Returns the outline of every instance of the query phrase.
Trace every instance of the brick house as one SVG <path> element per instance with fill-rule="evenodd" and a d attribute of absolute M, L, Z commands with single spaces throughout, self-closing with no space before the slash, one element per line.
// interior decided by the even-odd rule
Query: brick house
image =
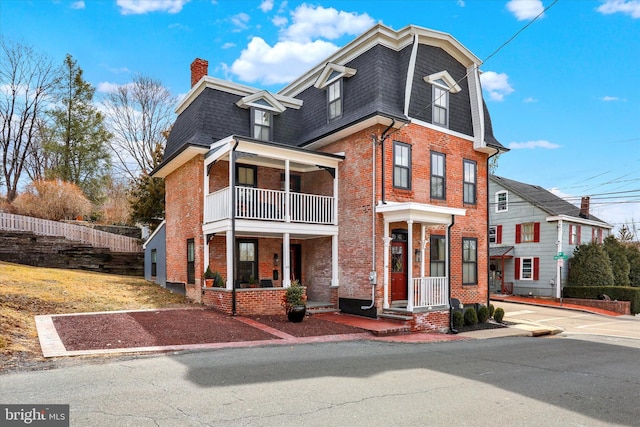
<path fill-rule="evenodd" d="M 541 296 L 561 298 L 561 287 L 568 278 L 568 261 L 577 246 L 594 241 L 600 243 L 611 234 L 612 226 L 590 213 L 590 197 L 582 197 L 580 208 L 539 186 L 520 182 L 491 174 L 489 180 L 489 189 L 490 207 L 489 214 L 490 274 L 490 292 L 505 294 Z"/>
<path fill-rule="evenodd" d="M 482 97 L 478 67 L 481 61 L 450 35 L 410 25 L 398 31 L 378 24 L 276 93 L 207 76 L 208 61 L 197 59 L 191 65 L 191 90 L 177 109 L 178 117 L 168 139 L 164 160 L 152 175 L 166 179 L 166 282 L 184 283 L 188 297 L 232 314 L 281 314 L 280 298 L 293 279 L 305 285 L 308 301 L 367 316 L 401 315 L 410 320 L 413 329 L 446 330 L 449 326 L 449 300 L 454 297 L 465 303 L 488 303 L 487 166 L 489 157 L 506 149 L 494 138 L 490 118 Z M 223 275 L 226 288 L 204 287 L 202 277 L 207 266 Z"/>

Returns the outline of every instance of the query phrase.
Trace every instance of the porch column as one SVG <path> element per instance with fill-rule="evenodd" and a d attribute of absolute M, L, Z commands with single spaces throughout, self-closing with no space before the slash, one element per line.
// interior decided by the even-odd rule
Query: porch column
<path fill-rule="evenodd" d="M 561 275 L 563 262 L 562 258 L 556 261 L 556 298 L 560 299 L 562 297 L 561 290 L 561 279 L 562 281 Z M 558 222 L 557 231 L 557 255 L 563 250 L 562 240 L 563 232 L 563 221 L 561 218 Z M 504 276 L 504 270 L 503 272 L 503 278 Z"/>
<path fill-rule="evenodd" d="M 334 175 L 335 175 L 333 182 L 333 194 L 334 198 L 333 215 L 333 224 L 336 225 L 338 224 L 338 208 L 339 204 L 338 187 L 339 189 L 338 182 L 338 169 L 336 166 Z"/>
<path fill-rule="evenodd" d="M 291 195 L 290 194 L 290 160 L 285 158 L 285 174 L 284 172 L 285 178 L 285 222 L 291 222 L 291 218 L 290 205 L 291 207 L 290 199 Z M 290 276 L 286 276 L 286 280 L 290 280 Z M 287 257 L 289 253 L 287 248 Z"/>
<path fill-rule="evenodd" d="M 338 235 L 332 235 L 332 272 L 331 287 L 339 287 L 338 264 Z"/>
<path fill-rule="evenodd" d="M 384 223 L 384 228 L 383 241 L 384 245 L 383 258 L 383 308 L 388 310 L 389 306 L 389 289 L 388 291 L 389 283 L 389 266 L 390 248 L 392 240 L 389 235 L 389 222 L 385 220 Z"/>
<path fill-rule="evenodd" d="M 291 278 L 290 241 L 290 233 L 283 233 L 283 252 L 282 275 L 283 273 L 282 281 L 283 287 L 286 288 L 290 287 L 291 283 Z M 297 278 L 298 280 L 301 278 Z"/>
<path fill-rule="evenodd" d="M 228 199 L 229 203 L 228 210 L 228 218 L 232 218 L 235 207 L 232 202 L 233 198 L 232 191 L 234 191 L 234 185 L 231 184 L 235 182 L 234 170 L 232 166 L 236 162 L 231 160 L 234 155 L 233 150 L 229 155 L 230 159 L 229 164 L 229 174 L 228 178 L 229 185 L 228 189 L 229 189 Z"/>
<path fill-rule="evenodd" d="M 425 224 L 421 224 L 420 245 L 421 254 L 420 277 L 423 278 L 425 277 L 425 265 L 426 261 L 425 259 L 426 249 L 426 245 L 429 241 L 425 238 L 425 234 L 426 228 Z"/>
<path fill-rule="evenodd" d="M 408 237 L 407 245 L 408 249 L 407 258 L 407 283 L 408 289 L 407 310 L 411 312 L 413 310 L 414 300 L 413 272 L 413 245 L 412 241 L 413 239 L 412 235 L 413 227 L 413 220 L 407 220 L 408 230 Z"/>
<path fill-rule="evenodd" d="M 226 275 L 227 279 L 226 284 L 226 290 L 233 290 L 233 274 L 234 270 L 233 261 L 233 254 L 234 248 L 233 235 L 231 230 L 227 230 L 226 235 Z"/>
<path fill-rule="evenodd" d="M 204 167 L 203 198 L 203 213 L 202 224 L 206 223 L 207 215 L 207 196 L 209 193 L 209 181 L 207 172 L 208 168 L 205 162 Z M 207 234 L 204 234 L 204 238 L 203 240 L 204 244 L 203 251 L 203 274 L 209 265 L 209 249 L 208 245 Z M 201 286 L 205 285 L 204 280 Z"/>

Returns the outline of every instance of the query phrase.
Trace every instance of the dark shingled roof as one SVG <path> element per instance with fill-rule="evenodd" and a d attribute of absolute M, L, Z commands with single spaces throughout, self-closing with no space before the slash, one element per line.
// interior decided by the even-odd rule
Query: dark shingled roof
<path fill-rule="evenodd" d="M 593 215 L 589 214 L 587 218 L 580 217 L 580 208 L 555 195 L 547 190 L 539 186 L 523 183 L 494 175 L 490 175 L 490 179 L 501 186 L 548 213 L 552 216 L 564 215 L 581 219 L 586 219 L 599 222 L 607 223 Z"/>

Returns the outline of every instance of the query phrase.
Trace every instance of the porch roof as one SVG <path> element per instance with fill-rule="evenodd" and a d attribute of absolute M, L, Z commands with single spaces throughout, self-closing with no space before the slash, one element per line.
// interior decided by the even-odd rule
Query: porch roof
<path fill-rule="evenodd" d="M 489 250 L 490 258 L 494 259 L 505 258 L 511 258 L 513 257 L 513 253 L 509 254 L 514 248 L 513 246 L 502 246 L 498 247 L 490 247 Z"/>
<path fill-rule="evenodd" d="M 413 220 L 414 222 L 423 223 L 447 225 L 451 224 L 453 216 L 466 216 L 466 209 L 440 206 L 413 202 L 406 202 L 402 203 L 394 202 L 387 202 L 383 204 L 379 202 L 376 208 L 376 213 L 382 213 L 385 219 L 391 222 Z"/>

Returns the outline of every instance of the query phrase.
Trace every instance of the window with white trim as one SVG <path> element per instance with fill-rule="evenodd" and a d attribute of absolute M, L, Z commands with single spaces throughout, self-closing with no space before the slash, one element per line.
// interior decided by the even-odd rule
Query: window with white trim
<path fill-rule="evenodd" d="M 477 180 L 476 165 L 476 161 L 464 160 L 463 163 L 463 202 L 469 204 L 476 204 L 476 184 Z"/>
<path fill-rule="evenodd" d="M 496 206 L 495 208 L 495 212 L 507 212 L 508 210 L 508 192 L 506 191 L 500 191 L 495 193 L 495 202 Z"/>
<path fill-rule="evenodd" d="M 272 112 L 265 110 L 254 108 L 253 110 L 252 117 L 253 137 L 260 140 L 267 141 L 271 140 L 272 122 Z"/>
<path fill-rule="evenodd" d="M 332 83 L 327 87 L 328 104 L 328 116 L 329 120 L 333 120 L 342 116 L 342 79 L 338 79 L 338 80 Z"/>
<path fill-rule="evenodd" d="M 489 226 L 488 235 L 489 239 L 489 243 L 497 243 L 497 226 L 493 225 L 495 226 Z"/>
<path fill-rule="evenodd" d="M 533 258 L 531 257 L 524 257 L 526 258 L 521 258 L 521 265 L 520 280 L 533 280 Z"/>
<path fill-rule="evenodd" d="M 530 242 L 534 242 L 534 223 L 523 223 L 521 226 L 521 237 L 522 235 L 521 242 L 523 243 Z"/>
<path fill-rule="evenodd" d="M 439 86 L 433 85 L 433 124 L 445 127 L 449 126 L 448 125 L 448 98 L 449 92 Z"/>

